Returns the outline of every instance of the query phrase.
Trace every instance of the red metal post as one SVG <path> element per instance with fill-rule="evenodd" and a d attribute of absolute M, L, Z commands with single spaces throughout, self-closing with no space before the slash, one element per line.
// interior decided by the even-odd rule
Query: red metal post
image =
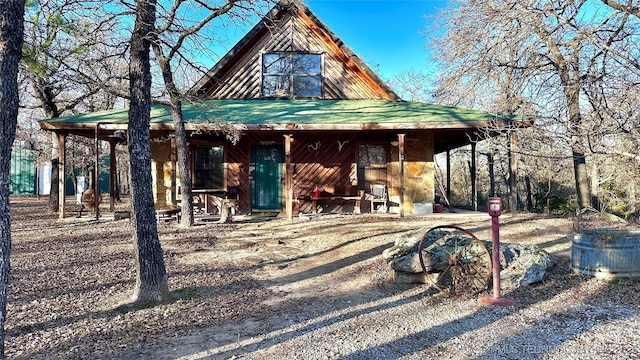
<path fill-rule="evenodd" d="M 500 262 L 499 219 L 498 219 L 502 211 L 502 203 L 500 197 L 490 197 L 487 204 L 488 211 L 492 218 L 492 250 L 493 284 L 493 296 L 488 296 L 479 298 L 479 302 L 485 305 L 510 306 L 515 304 L 514 300 L 507 298 L 501 297 L 500 275 L 501 267 Z"/>
<path fill-rule="evenodd" d="M 493 298 L 501 298 L 500 290 L 501 292 L 500 279 L 500 271 L 501 267 L 500 260 L 499 230 L 499 220 L 498 216 L 492 216 L 492 251 L 493 285 Z"/>

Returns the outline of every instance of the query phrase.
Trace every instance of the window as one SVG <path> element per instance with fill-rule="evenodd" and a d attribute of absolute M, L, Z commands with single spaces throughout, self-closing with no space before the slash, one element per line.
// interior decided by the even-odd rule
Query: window
<path fill-rule="evenodd" d="M 387 162 L 386 147 L 382 145 L 376 145 L 361 144 L 359 147 L 359 166 L 365 167 L 386 166 Z"/>
<path fill-rule="evenodd" d="M 283 53 L 269 53 L 262 56 L 262 70 L 263 74 L 262 93 L 264 97 L 319 97 L 322 93 L 321 55 L 317 54 Z"/>
<path fill-rule="evenodd" d="M 194 189 L 224 189 L 224 157 L 223 146 L 200 146 L 195 148 L 194 157 Z"/>
<path fill-rule="evenodd" d="M 367 144 L 360 144 L 358 148 L 358 183 L 361 190 L 369 191 L 371 184 L 387 184 L 387 148 L 385 145 Z"/>

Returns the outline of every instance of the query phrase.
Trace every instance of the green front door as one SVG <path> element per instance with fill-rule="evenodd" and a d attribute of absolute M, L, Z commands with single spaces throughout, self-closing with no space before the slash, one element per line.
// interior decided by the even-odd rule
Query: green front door
<path fill-rule="evenodd" d="M 283 151 L 281 147 L 277 146 L 254 146 L 252 149 L 252 157 L 251 161 L 253 169 L 252 170 L 251 190 L 252 194 L 252 209 L 259 210 L 273 210 L 282 211 L 283 171 Z"/>

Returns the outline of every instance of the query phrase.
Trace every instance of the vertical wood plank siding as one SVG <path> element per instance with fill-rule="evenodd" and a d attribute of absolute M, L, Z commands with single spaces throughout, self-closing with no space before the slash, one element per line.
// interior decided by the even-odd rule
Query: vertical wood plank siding
<path fill-rule="evenodd" d="M 320 28 L 303 11 L 296 14 L 289 13 L 279 20 L 282 24 L 266 27 L 261 31 L 257 33 L 255 38 L 236 55 L 228 67 L 217 73 L 219 78 L 209 84 L 209 88 L 205 90 L 203 97 L 213 99 L 254 99 L 261 98 L 261 57 L 262 53 L 293 51 L 300 51 L 323 54 L 324 63 L 322 99 L 391 99 L 388 93 L 383 89 L 362 69 Z"/>
<path fill-rule="evenodd" d="M 250 211 L 251 204 L 250 199 L 251 190 L 250 187 L 249 174 L 250 152 L 250 143 L 256 141 L 254 136 L 250 135 L 244 135 L 240 142 L 235 145 L 229 143 L 225 144 L 225 158 L 227 175 L 227 186 L 239 186 L 239 208 L 240 212 L 246 213 Z"/>

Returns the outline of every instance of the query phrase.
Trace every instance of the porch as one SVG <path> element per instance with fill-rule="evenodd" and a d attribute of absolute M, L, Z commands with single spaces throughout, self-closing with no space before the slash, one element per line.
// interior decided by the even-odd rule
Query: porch
<path fill-rule="evenodd" d="M 237 207 L 240 213 L 252 213 L 257 211 L 286 212 L 289 218 L 294 217 L 294 206 L 304 213 L 311 213 L 314 205 L 311 193 L 316 186 L 357 187 L 358 191 L 328 195 L 330 212 L 341 212 L 350 207 L 355 211 L 361 190 L 370 195 L 370 185 L 381 185 L 387 188 L 389 211 L 400 216 L 416 212 L 424 212 L 435 203 L 436 190 L 434 182 L 434 155 L 479 140 L 478 133 L 483 127 L 496 126 L 497 122 L 510 123 L 513 119 L 483 112 L 425 104 L 376 100 L 299 100 L 291 101 L 269 100 L 219 100 L 185 105 L 183 110 L 187 124 L 190 162 L 194 190 L 206 193 L 219 189 L 238 188 Z M 158 205 L 177 205 L 179 177 L 176 164 L 176 148 L 170 114 L 166 108 L 157 105 L 152 113 L 151 143 L 154 196 Z M 113 111 L 74 116 L 40 123 L 42 127 L 57 132 L 61 151 L 59 165 L 64 170 L 65 138 L 70 133 L 95 138 L 97 155 L 100 140 L 109 141 L 112 150 L 126 134 L 127 124 L 126 111 Z M 214 124 L 221 119 L 242 134 L 234 142 Z M 360 212 L 366 212 L 360 200 Z M 447 180 L 446 193 L 451 188 Z M 114 198 L 111 187 L 110 202 Z M 64 217 L 64 210 L 58 213 Z"/>
<path fill-rule="evenodd" d="M 293 217 L 294 221 L 306 221 L 323 218 L 340 217 L 350 216 L 366 218 L 373 216 L 383 219 L 398 217 L 397 213 L 385 212 L 370 212 L 354 213 L 349 207 L 343 210 L 337 209 L 330 212 L 319 211 L 315 213 L 308 211 L 297 211 Z M 462 219 L 489 218 L 487 212 L 480 212 L 467 209 L 455 208 L 450 209 L 446 208 L 441 213 L 417 214 L 406 214 L 405 217 L 417 219 L 443 219 L 443 221 L 458 218 Z M 114 221 L 127 220 L 132 216 L 129 196 L 124 196 L 116 203 L 114 211 L 110 209 L 109 203 L 100 203 L 98 217 L 99 221 Z M 259 211 L 250 213 L 237 213 L 232 216 L 231 222 L 236 223 L 282 220 L 287 218 L 287 211 Z M 77 205 L 73 203 L 76 199 L 68 196 L 66 208 L 66 214 L 73 214 L 73 217 L 66 217 L 67 221 L 96 221 L 96 213 L 90 209 L 84 209 L 81 213 L 77 212 Z M 196 212 L 194 219 L 197 224 L 218 222 L 222 216 L 218 211 L 213 209 L 210 213 L 202 211 Z M 176 224 L 178 212 L 172 212 L 170 216 L 162 216 L 158 218 L 160 224 Z M 503 218 L 509 216 L 505 214 Z M 161 213 L 157 211 L 158 216 Z"/>

